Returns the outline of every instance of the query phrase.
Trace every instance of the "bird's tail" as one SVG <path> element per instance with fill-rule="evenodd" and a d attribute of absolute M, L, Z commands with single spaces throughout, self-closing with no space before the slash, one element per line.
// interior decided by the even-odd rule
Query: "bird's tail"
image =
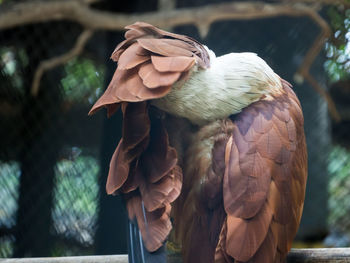
<path fill-rule="evenodd" d="M 129 220 L 128 225 L 128 253 L 129 263 L 146 263 L 144 254 L 145 250 L 143 244 L 141 235 L 136 222 L 132 221 Z"/>
<path fill-rule="evenodd" d="M 129 263 L 167 263 L 167 257 L 166 253 L 165 244 L 156 251 L 151 253 L 145 248 L 143 243 L 141 234 L 137 225 L 136 220 L 133 221 L 129 220 L 128 227 L 128 253 Z"/>

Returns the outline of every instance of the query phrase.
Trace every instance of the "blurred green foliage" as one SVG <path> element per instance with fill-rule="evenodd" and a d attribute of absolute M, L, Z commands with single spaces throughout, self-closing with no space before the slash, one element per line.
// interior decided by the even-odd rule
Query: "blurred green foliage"
<path fill-rule="evenodd" d="M 92 245 L 95 226 L 97 218 L 98 200 L 99 191 L 97 182 L 99 171 L 98 161 L 94 157 L 88 156 L 79 156 L 75 159 L 71 160 L 64 159 L 59 161 L 55 168 L 55 175 L 54 204 L 52 214 L 55 234 L 63 235 L 69 239 L 73 239 L 82 244 L 88 245 Z M 7 200 L 0 203 L 0 222 L 2 226 L 13 227 L 15 224 L 15 215 L 17 208 L 18 190 L 19 184 L 20 168 L 17 162 L 5 163 L 0 161 L 0 186 L 0 200 Z M 0 239 L 0 257 L 6 257 L 11 256 L 13 249 L 13 244 L 14 240 L 12 236 L 7 236 Z M 55 245 L 55 250 L 53 253 L 57 256 L 70 255 L 74 255 L 74 247 L 68 245 L 65 249 L 61 249 L 63 244 Z"/>
<path fill-rule="evenodd" d="M 4 88 L 9 88 L 13 89 L 17 96 L 24 95 L 24 91 L 22 77 L 23 67 L 28 66 L 28 59 L 23 49 L 17 49 L 13 47 L 0 47 L 0 58 L 1 82 Z"/>
<path fill-rule="evenodd" d="M 14 239 L 13 237 L 5 236 L 4 237 L 0 237 L 0 258 L 7 257 L 11 256 L 13 252 L 13 247 Z"/>
<path fill-rule="evenodd" d="M 58 256 L 79 254 L 78 252 L 83 250 L 87 253 L 92 250 L 98 211 L 99 192 L 98 179 L 99 168 L 97 157 L 90 155 L 93 149 L 80 149 L 71 145 L 67 145 L 75 154 L 67 159 L 59 159 L 56 164 L 55 171 L 55 183 L 52 212 L 53 224 L 52 233 L 54 242 L 52 254 Z M 63 104 L 91 106 L 101 94 L 104 88 L 104 78 L 105 66 L 98 63 L 93 59 L 84 55 L 75 58 L 61 66 L 62 78 L 59 84 Z M 0 162 L 0 228 L 10 232 L 0 239 L 0 257 L 8 257 L 12 255 L 13 251 L 14 237 L 13 233 L 16 225 L 16 215 L 18 207 L 19 184 L 21 167 L 18 161 Z M 30 89 L 30 83 L 24 82 L 26 70 L 30 67 L 28 56 L 23 48 L 9 45 L 0 46 L 0 81 L 2 88 L 0 95 L 10 97 L 20 106 L 26 101 L 26 90 Z M 10 0 L 0 0 L 1 4 Z"/>
<path fill-rule="evenodd" d="M 340 146 L 334 145 L 329 156 L 329 163 L 328 168 L 330 176 L 329 187 L 329 219 L 330 231 L 337 232 L 341 232 L 350 234 L 350 223 L 349 219 L 350 211 L 350 152 L 346 149 Z M 340 6 L 333 6 L 328 8 L 328 14 L 330 25 L 334 33 L 333 35 L 326 44 L 327 59 L 325 66 L 331 83 L 350 78 L 350 9 L 347 9 Z"/>
<path fill-rule="evenodd" d="M 73 239 L 82 244 L 89 245 L 93 245 L 94 231 L 96 227 L 99 188 L 97 183 L 99 171 L 98 161 L 94 158 L 90 156 L 79 156 L 73 160 L 62 160 L 56 164 L 55 177 L 56 180 L 54 192 L 54 204 L 52 214 L 54 222 L 54 227 L 57 233 L 63 235 L 69 239 Z"/>
<path fill-rule="evenodd" d="M 17 207 L 19 180 L 20 173 L 19 166 L 17 162 L 4 162 L 0 161 L 0 201 L 0 225 L 9 228 L 14 227 L 15 223 L 15 215 Z M 6 257 L 11 255 L 13 251 L 13 245 L 14 240 L 13 236 L 5 236 L 0 238 L 0 257 Z"/>
<path fill-rule="evenodd" d="M 80 57 L 71 60 L 65 64 L 64 69 L 65 73 L 65 77 L 61 79 L 62 91 L 63 92 L 64 100 L 79 103 L 89 104 L 93 104 L 101 94 L 103 92 L 104 80 L 103 76 L 105 69 L 103 65 L 98 64 L 94 63 L 91 59 Z"/>
<path fill-rule="evenodd" d="M 20 174 L 20 168 L 18 163 L 13 161 L 11 162 L 4 162 L 0 161 L 0 200 L 6 200 L 6 202 L 1 202 L 0 207 L 0 225 L 8 227 L 11 227 L 15 225 L 15 216 L 18 197 L 18 189 L 19 185 L 18 185 Z"/>
<path fill-rule="evenodd" d="M 92 59 L 81 57 L 77 57 L 70 60 L 63 66 L 64 76 L 61 80 L 61 84 L 63 99 L 64 101 L 92 105 L 103 92 L 105 66 L 100 64 L 95 63 Z M 12 47 L 0 47 L 0 67 L 3 78 L 2 82 L 3 85 L 8 85 L 12 89 L 16 89 L 18 94 L 24 95 L 23 75 L 24 68 L 28 66 L 28 58 L 24 50 L 20 48 L 19 49 Z"/>
<path fill-rule="evenodd" d="M 350 222 L 349 218 L 350 212 L 350 152 L 344 148 L 338 146 L 334 146 L 329 157 L 329 162 L 328 169 L 330 174 L 329 191 L 330 195 L 329 200 L 329 223 L 332 231 L 337 231 L 346 232 L 350 234 Z"/>
<path fill-rule="evenodd" d="M 349 78 L 350 74 L 350 9 L 342 8 L 338 6 L 333 6 L 328 9 L 328 14 L 331 27 L 334 33 L 330 40 L 326 44 L 326 50 L 328 59 L 325 64 L 325 67 L 331 82 L 335 82 L 345 78 Z"/>
<path fill-rule="evenodd" d="M 73 214 L 82 213 L 91 217 L 95 215 L 97 210 L 97 205 L 98 185 L 96 184 L 99 167 L 97 160 L 90 156 L 80 156 L 73 160 L 62 160 L 58 162 L 55 171 L 56 180 L 54 194 L 55 203 L 54 206 L 54 214 L 59 215 L 63 209 L 66 213 Z M 71 191 L 73 187 L 75 191 Z"/>

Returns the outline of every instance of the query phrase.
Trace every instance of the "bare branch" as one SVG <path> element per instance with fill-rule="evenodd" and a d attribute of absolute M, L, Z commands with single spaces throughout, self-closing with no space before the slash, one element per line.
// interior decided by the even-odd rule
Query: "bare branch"
<path fill-rule="evenodd" d="M 330 114 L 334 121 L 339 122 L 340 122 L 342 118 L 341 117 L 337 109 L 333 100 L 328 92 L 324 89 L 321 86 L 309 72 L 308 71 L 303 73 L 303 76 L 309 83 L 314 89 L 317 92 L 324 98 L 328 105 L 328 109 Z"/>
<path fill-rule="evenodd" d="M 39 90 L 40 82 L 42 77 L 45 72 L 65 63 L 74 57 L 80 54 L 84 48 L 84 47 L 87 42 L 91 37 L 93 35 L 93 31 L 91 30 L 84 30 L 79 36 L 74 47 L 66 53 L 59 56 L 42 61 L 40 63 L 37 69 L 36 70 L 32 84 L 31 91 L 32 96 L 37 96 Z"/>
<path fill-rule="evenodd" d="M 174 0 L 158 0 L 157 7 L 158 5 L 158 9 L 159 11 L 170 10 L 174 10 L 176 7 L 176 1 Z"/>
<path fill-rule="evenodd" d="M 79 0 L 82 1 L 83 3 L 90 4 L 88 5 L 102 1 L 100 0 Z"/>
<path fill-rule="evenodd" d="M 321 31 L 319 35 L 314 41 L 314 42 L 308 51 L 304 58 L 304 60 L 299 69 L 298 72 L 302 74 L 305 72 L 309 71 L 312 64 L 315 59 L 322 49 L 326 41 L 331 35 L 331 29 L 327 22 L 317 13 L 313 12 L 308 15 L 320 26 L 321 30 Z"/>
<path fill-rule="evenodd" d="M 223 3 L 191 8 L 179 9 L 164 8 L 164 10 L 140 14 L 127 14 L 106 12 L 90 8 L 88 4 L 99 0 L 81 0 L 59 1 L 56 0 L 47 2 L 42 1 L 34 2 L 25 2 L 9 6 L 0 11 L 0 29 L 4 29 L 31 23 L 65 19 L 77 22 L 87 28 L 95 30 L 99 29 L 104 30 L 123 30 L 125 26 L 133 23 L 137 21 L 144 21 L 162 28 L 169 28 L 180 25 L 193 24 L 197 26 L 202 37 L 206 36 L 212 23 L 216 21 L 225 20 L 246 20 L 268 18 L 279 16 L 288 16 L 297 17 L 306 16 L 311 18 L 321 29 L 321 33 L 307 52 L 297 74 L 308 81 L 313 88 L 325 97 L 330 107 L 330 111 L 333 118 L 337 120 L 339 115 L 330 97 L 325 90 L 320 93 L 319 85 L 312 77 L 309 73 L 310 68 L 314 60 L 322 49 L 324 43 L 331 33 L 330 27 L 327 23 L 317 12 L 321 4 L 343 5 L 346 6 L 350 5 L 348 0 L 287 0 L 274 3 L 267 3 L 255 1 Z M 37 92 L 39 83 L 34 82 L 32 92 Z M 36 75 L 35 81 L 41 78 L 42 72 L 38 71 Z M 158 1 L 162 6 L 162 0 Z"/>
<path fill-rule="evenodd" d="M 160 12 L 174 10 L 176 9 L 176 0 L 158 0 L 157 3 L 158 11 Z M 167 28 L 163 28 L 163 30 L 170 31 L 172 31 L 173 28 L 171 27 L 165 27 Z"/>
<path fill-rule="evenodd" d="M 300 2 L 303 3 L 315 4 L 330 5 L 343 5 L 345 7 L 349 7 L 350 5 L 350 1 L 348 0 L 287 0 L 283 2 L 292 3 Z"/>
<path fill-rule="evenodd" d="M 327 22 L 316 12 L 312 12 L 308 15 L 321 27 L 321 31 L 318 37 L 314 41 L 312 45 L 308 50 L 299 69 L 297 70 L 295 78 L 303 80 L 306 79 L 316 92 L 317 92 L 324 98 L 328 105 L 328 109 L 331 116 L 336 122 L 340 122 L 341 118 L 333 100 L 327 90 L 323 89 L 321 86 L 310 73 L 310 69 L 312 64 L 318 55 L 321 51 L 326 41 L 331 35 L 331 30 Z"/>
<path fill-rule="evenodd" d="M 106 12 L 98 10 L 92 9 L 78 0 L 72 0 L 70 1 L 49 1 L 25 2 L 12 5 L 0 11 L 0 29 L 4 29 L 31 23 L 65 19 L 77 22 L 87 28 L 110 30 L 123 30 L 125 26 L 133 23 L 136 21 L 144 21 L 163 28 L 189 24 L 205 24 L 209 25 L 214 21 L 230 19 L 236 19 L 243 20 L 281 16 L 309 16 L 313 9 L 306 5 L 299 3 L 294 4 L 286 3 L 280 3 L 272 4 L 260 2 L 234 2 L 210 5 L 199 7 L 170 10 L 159 12 L 152 12 L 140 14 L 127 14 Z"/>

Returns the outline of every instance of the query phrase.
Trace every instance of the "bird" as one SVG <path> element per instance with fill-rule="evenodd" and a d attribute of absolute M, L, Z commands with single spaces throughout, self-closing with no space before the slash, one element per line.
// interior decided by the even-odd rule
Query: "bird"
<path fill-rule="evenodd" d="M 146 253 L 152 255 L 163 249 L 167 240 L 172 239 L 181 246 L 183 262 L 226 263 L 240 263 L 244 262 L 273 263 L 285 262 L 298 229 L 302 214 L 307 177 L 307 150 L 304 131 L 304 122 L 301 105 L 290 83 L 278 76 L 262 58 L 251 52 L 231 53 L 217 57 L 210 49 L 191 37 L 165 31 L 144 22 L 137 22 L 126 27 L 125 38 L 113 51 L 111 59 L 117 63 L 116 70 L 106 90 L 93 106 L 88 114 L 92 114 L 102 108 L 107 108 L 107 115 L 111 116 L 121 108 L 123 116 L 122 137 L 111 159 L 106 186 L 107 193 L 123 195 L 130 222 L 130 233 L 139 233 L 140 245 Z M 139 261 L 133 257 L 130 262 L 145 262 L 143 253 Z"/>

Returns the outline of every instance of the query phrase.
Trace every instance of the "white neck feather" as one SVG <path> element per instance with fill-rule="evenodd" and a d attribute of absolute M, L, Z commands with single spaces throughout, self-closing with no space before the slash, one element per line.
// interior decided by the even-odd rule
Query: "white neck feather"
<path fill-rule="evenodd" d="M 192 123 L 201 125 L 218 119 L 222 119 L 239 112 L 252 103 L 260 99 L 263 95 L 267 95 L 273 92 L 279 92 L 281 88 L 281 81 L 278 75 L 267 65 L 265 61 L 253 53 L 232 53 L 216 58 L 214 53 L 210 50 L 211 67 L 205 70 L 199 69 L 195 69 L 188 80 L 182 86 L 174 87 L 170 93 L 163 98 L 153 101 L 155 106 L 171 114 L 189 119 Z"/>

